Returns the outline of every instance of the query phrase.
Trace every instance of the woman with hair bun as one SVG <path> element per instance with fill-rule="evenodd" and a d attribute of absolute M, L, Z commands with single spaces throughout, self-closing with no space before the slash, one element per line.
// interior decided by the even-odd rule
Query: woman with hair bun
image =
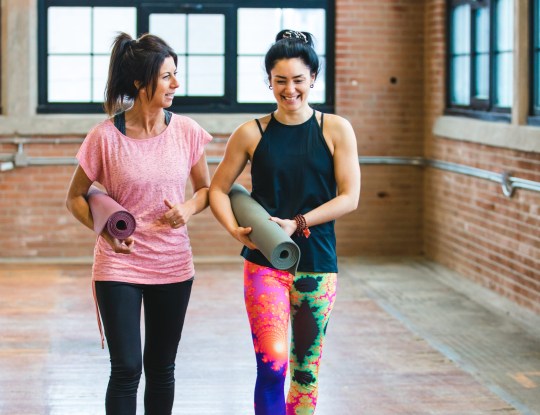
<path fill-rule="evenodd" d="M 265 67 L 277 107 L 272 113 L 239 126 L 230 137 L 224 156 L 213 177 L 210 188 L 210 206 L 217 219 L 233 237 L 245 245 L 241 253 L 244 258 L 244 294 L 257 363 L 257 376 L 254 395 L 255 415 L 302 415 L 315 413 L 318 393 L 318 376 L 325 334 L 336 293 L 338 272 L 334 220 L 358 208 L 360 188 L 360 172 L 355 134 L 350 123 L 340 116 L 316 111 L 307 102 L 319 72 L 319 59 L 313 47 L 312 34 L 284 29 L 277 36 L 265 57 Z M 251 164 L 252 188 L 251 196 L 269 212 L 271 219 L 282 227 L 300 247 L 301 255 L 296 275 L 274 268 L 248 237 L 252 229 L 239 226 L 232 211 L 228 193 L 249 160 Z M 287 397 L 284 392 L 284 384 L 289 364 L 291 381 Z M 292 330 L 290 349 L 288 343 L 288 329 L 290 319 Z"/>
<path fill-rule="evenodd" d="M 136 217 L 136 229 L 132 236 L 120 241 L 109 234 L 106 227 L 96 240 L 92 274 L 99 315 L 102 321 L 110 355 L 111 369 L 105 400 L 106 414 L 111 415 L 132 415 L 136 413 L 137 391 L 143 368 L 146 380 L 144 399 L 145 413 L 153 415 L 170 415 L 173 407 L 175 381 L 174 377 L 175 361 L 195 273 L 187 225 L 191 217 L 207 207 L 210 176 L 203 148 L 213 137 L 190 118 L 169 112 L 177 86 L 177 56 L 173 49 L 159 37 L 149 34 L 133 39 L 128 34 L 120 33 L 114 40 L 110 62 L 104 107 L 110 118 L 100 123 L 89 132 L 77 154 L 78 164 L 69 187 L 66 204 L 73 216 L 88 228 L 93 230 L 93 218 L 85 196 L 93 182 L 99 182 L 111 197 Z M 185 190 L 188 178 L 192 183 L 193 197 L 185 200 Z M 144 304 L 144 348 L 141 342 L 141 312 Z"/>

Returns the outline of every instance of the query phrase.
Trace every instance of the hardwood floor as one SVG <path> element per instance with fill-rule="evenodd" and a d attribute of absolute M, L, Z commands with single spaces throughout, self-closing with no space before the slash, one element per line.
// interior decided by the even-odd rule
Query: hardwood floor
<path fill-rule="evenodd" d="M 101 349 L 90 283 L 91 265 L 62 265 L 0 264 L 0 415 L 91 415 L 104 413 L 103 401 L 108 377 L 108 352 Z M 344 415 L 437 414 L 441 415 L 520 414 L 513 408 L 403 325 L 364 293 L 353 277 L 360 270 L 357 265 L 342 264 L 341 268 L 337 302 L 330 321 L 320 376 L 320 394 L 317 415 Z M 255 362 L 243 303 L 242 266 L 240 260 L 221 264 L 196 264 L 197 274 L 177 361 L 175 406 L 172 414 L 205 415 L 231 415 L 252 414 L 252 391 L 255 378 Z M 141 404 L 138 413 L 143 413 Z"/>

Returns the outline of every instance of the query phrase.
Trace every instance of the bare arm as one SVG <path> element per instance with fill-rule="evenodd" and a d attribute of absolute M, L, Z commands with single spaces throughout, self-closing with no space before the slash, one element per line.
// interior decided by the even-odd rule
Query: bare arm
<path fill-rule="evenodd" d="M 94 224 L 90 208 L 85 197 L 92 183 L 82 168 L 78 166 L 74 173 L 70 183 L 66 199 L 66 207 L 77 220 L 93 231 Z M 133 250 L 134 244 L 134 240 L 131 236 L 121 241 L 109 235 L 105 228 L 101 235 L 111 246 L 116 253 L 121 253 L 128 254 Z"/>
<path fill-rule="evenodd" d="M 66 199 L 66 207 L 76 219 L 88 228 L 93 230 L 93 220 L 89 206 L 85 198 L 86 193 L 92 184 L 92 182 L 81 167 L 77 166 L 70 183 Z"/>
<path fill-rule="evenodd" d="M 232 185 L 244 169 L 249 159 L 249 150 L 256 140 L 258 131 L 253 122 L 242 125 L 232 134 L 228 142 L 223 159 L 217 168 L 211 182 L 209 195 L 210 201 L 210 207 L 216 218 L 227 231 L 236 239 L 251 249 L 257 249 L 248 236 L 251 231 L 251 228 L 240 227 L 235 218 L 231 206 L 230 199 L 228 195 Z"/>

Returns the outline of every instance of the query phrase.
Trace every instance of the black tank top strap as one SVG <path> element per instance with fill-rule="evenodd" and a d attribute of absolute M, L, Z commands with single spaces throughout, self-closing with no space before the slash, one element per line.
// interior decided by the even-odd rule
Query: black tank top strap
<path fill-rule="evenodd" d="M 172 113 L 169 111 L 164 109 L 165 119 L 166 126 L 167 124 L 168 126 L 172 117 Z"/>
<path fill-rule="evenodd" d="M 117 129 L 123 134 L 126 135 L 125 115 L 125 111 L 115 115 L 114 118 L 114 124 Z"/>
<path fill-rule="evenodd" d="M 113 121 L 115 126 L 122 134 L 126 135 L 125 114 L 124 110 L 123 112 L 116 114 Z M 165 123 L 167 125 L 169 125 L 172 117 L 172 112 L 169 111 L 164 109 Z"/>
<path fill-rule="evenodd" d="M 320 126 L 322 132 L 323 130 L 324 114 L 324 113 L 321 112 L 321 119 Z"/>
<path fill-rule="evenodd" d="M 263 130 L 260 122 L 259 119 L 255 119 L 256 122 L 258 127 L 261 134 L 261 136 L 262 136 L 264 132 Z"/>

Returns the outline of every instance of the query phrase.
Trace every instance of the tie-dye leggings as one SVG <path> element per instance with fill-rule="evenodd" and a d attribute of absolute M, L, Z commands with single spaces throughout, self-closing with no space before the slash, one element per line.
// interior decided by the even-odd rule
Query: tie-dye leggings
<path fill-rule="evenodd" d="M 254 398 L 256 415 L 310 415 L 314 413 L 317 401 L 318 387 L 318 373 L 326 329 L 335 298 L 337 285 L 337 273 L 315 273 L 297 272 L 296 277 L 287 272 L 261 266 L 245 261 L 244 270 L 244 293 L 247 312 L 251 328 L 257 363 L 257 375 Z M 291 381 L 286 403 L 284 395 L 284 387 L 288 363 L 288 335 L 289 317 L 292 325 L 290 364 Z"/>

